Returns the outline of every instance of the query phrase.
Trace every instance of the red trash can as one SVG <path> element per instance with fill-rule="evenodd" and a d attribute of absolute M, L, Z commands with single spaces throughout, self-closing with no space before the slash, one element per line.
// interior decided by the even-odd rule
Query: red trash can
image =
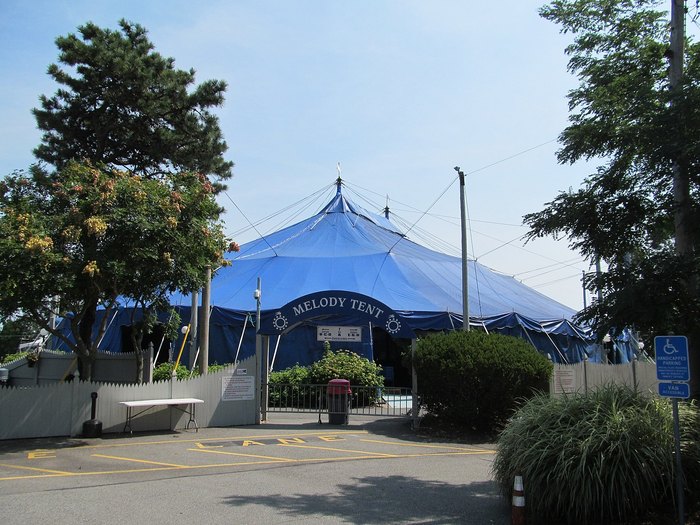
<path fill-rule="evenodd" d="M 327 401 L 329 420 L 329 424 L 338 424 L 336 425 L 348 424 L 348 417 L 352 391 L 350 387 L 350 381 L 343 379 L 332 379 L 327 386 Z"/>

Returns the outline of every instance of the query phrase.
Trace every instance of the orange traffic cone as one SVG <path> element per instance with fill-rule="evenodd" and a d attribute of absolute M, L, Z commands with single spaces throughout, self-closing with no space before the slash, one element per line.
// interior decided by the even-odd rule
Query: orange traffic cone
<path fill-rule="evenodd" d="M 525 508 L 525 500 L 522 476 L 515 476 L 514 483 L 512 501 L 512 525 L 526 525 Z"/>

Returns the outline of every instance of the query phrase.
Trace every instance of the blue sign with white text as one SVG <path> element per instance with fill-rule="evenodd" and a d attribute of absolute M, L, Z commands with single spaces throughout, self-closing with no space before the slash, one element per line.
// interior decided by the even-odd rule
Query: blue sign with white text
<path fill-rule="evenodd" d="M 689 386 L 687 383 L 659 383 L 659 394 L 664 397 L 682 398 L 686 399 L 690 397 Z"/>
<path fill-rule="evenodd" d="M 688 349 L 687 338 L 684 336 L 676 336 L 669 335 L 655 337 L 655 346 L 657 378 L 660 381 L 678 381 L 685 382 L 690 380 L 688 354 Z"/>

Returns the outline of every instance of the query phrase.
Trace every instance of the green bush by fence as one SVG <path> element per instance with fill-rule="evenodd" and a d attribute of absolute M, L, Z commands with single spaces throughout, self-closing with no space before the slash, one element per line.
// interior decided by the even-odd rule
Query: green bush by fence
<path fill-rule="evenodd" d="M 154 367 L 153 376 L 153 381 L 171 380 L 174 367 L 174 363 L 170 362 L 165 362 Z M 200 375 L 198 367 L 194 367 L 192 371 L 182 364 L 178 364 L 176 376 L 179 381 Z M 217 372 L 230 365 L 226 364 L 220 365 L 215 363 L 208 366 L 208 373 L 212 373 Z"/>
<path fill-rule="evenodd" d="M 347 379 L 351 385 L 381 388 L 384 383 L 381 366 L 367 359 L 347 350 L 332 351 L 326 347 L 323 357 L 318 361 L 307 367 L 296 365 L 288 369 L 270 374 L 269 383 L 277 387 L 270 390 L 269 402 L 271 406 L 289 406 L 293 403 L 297 404 L 302 403 L 306 408 L 318 406 L 317 391 L 311 394 L 303 389 L 303 385 L 326 385 L 331 379 Z M 377 395 L 373 395 L 364 398 L 364 402 L 373 402 L 377 401 Z M 357 403 L 354 397 L 352 403 Z"/>
<path fill-rule="evenodd" d="M 468 428 L 480 432 L 492 432 L 501 428 L 515 409 L 521 398 L 530 397 L 536 390 L 547 390 L 553 367 L 550 362 L 522 339 L 472 330 L 435 334 L 418 341 L 414 361 L 418 377 L 418 393 L 423 407 L 430 413 L 446 423 Z"/>

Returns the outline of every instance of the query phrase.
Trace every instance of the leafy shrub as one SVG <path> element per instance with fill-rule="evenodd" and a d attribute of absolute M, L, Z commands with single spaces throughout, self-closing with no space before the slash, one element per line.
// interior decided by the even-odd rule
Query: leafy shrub
<path fill-rule="evenodd" d="M 214 363 L 209 365 L 207 369 L 209 374 L 210 373 L 215 373 L 220 371 L 224 369 L 229 366 L 230 366 L 231 363 L 223 364 Z M 195 375 L 199 375 L 199 373 L 198 369 L 196 369 L 197 371 Z"/>
<path fill-rule="evenodd" d="M 278 407 L 301 406 L 307 408 L 315 405 L 315 398 L 312 400 L 308 390 L 305 390 L 303 385 L 309 385 L 309 368 L 297 364 L 292 367 L 281 371 L 271 372 L 269 376 L 270 387 L 268 401 L 269 405 Z"/>
<path fill-rule="evenodd" d="M 309 384 L 309 368 L 296 364 L 294 366 L 281 371 L 271 372 L 269 376 L 269 382 L 272 384 L 283 384 L 290 385 Z"/>
<path fill-rule="evenodd" d="M 478 432 L 492 432 L 504 424 L 517 406 L 519 398 L 529 397 L 537 390 L 546 390 L 553 366 L 548 360 L 523 340 L 513 337 L 474 331 L 455 331 L 433 335 L 418 341 L 414 361 L 418 377 L 418 391 L 422 404 L 429 413 L 439 418 L 442 422 L 468 428 Z"/>
<path fill-rule="evenodd" d="M 154 368 L 153 379 L 155 381 L 171 380 L 172 372 L 175 363 L 167 362 L 166 363 L 162 363 Z M 191 377 L 195 377 L 200 375 L 199 367 L 195 366 L 191 371 L 183 365 L 179 363 L 177 371 L 177 380 L 189 379 Z M 229 366 L 230 366 L 230 363 L 224 364 L 219 364 L 215 363 L 208 366 L 208 373 L 215 373 L 220 371 Z"/>
<path fill-rule="evenodd" d="M 25 351 L 21 352 L 18 352 L 10 354 L 7 354 L 1 358 L 0 359 L 0 364 L 3 364 L 13 362 L 22 358 L 26 357 L 31 352 Z"/>
<path fill-rule="evenodd" d="M 331 379 L 347 379 L 351 385 L 378 388 L 383 386 L 384 378 L 381 372 L 381 366 L 352 352 L 345 350 L 331 351 L 328 345 L 324 345 L 326 349 L 322 358 L 308 367 L 298 365 L 279 372 L 271 372 L 269 381 L 271 386 L 269 397 L 270 406 L 290 406 L 317 407 L 319 402 L 318 396 L 321 391 L 316 388 L 310 388 L 309 385 L 326 385 Z M 370 394 L 362 397 L 362 403 L 372 403 L 376 401 L 378 396 L 376 390 L 372 390 Z M 357 406 L 358 398 L 354 391 L 353 396 L 353 403 Z"/>
<path fill-rule="evenodd" d="M 331 379 L 347 379 L 351 385 L 374 387 L 381 387 L 384 383 L 384 378 L 381 373 L 381 366 L 376 363 L 347 350 L 339 350 L 335 352 L 326 349 L 322 358 L 309 367 L 309 381 L 313 384 L 326 385 Z"/>
<path fill-rule="evenodd" d="M 539 394 L 521 407 L 498 439 L 498 450 L 493 466 L 495 477 L 505 495 L 510 495 L 515 474 L 523 476 L 527 509 L 533 522 L 604 523 L 632 520 L 637 523 L 658 505 L 666 503 L 671 509 L 674 478 L 672 415 L 669 402 L 656 397 L 646 397 L 627 387 L 610 385 L 587 395 L 578 394 L 552 398 Z M 696 405 L 684 404 L 682 410 L 682 449 L 684 468 L 691 496 L 688 501 L 698 501 L 698 477 L 700 450 L 698 423 L 700 419 Z"/>
<path fill-rule="evenodd" d="M 155 367 L 153 374 L 153 381 L 162 381 L 171 379 L 174 367 L 174 363 L 170 362 L 165 362 Z M 190 371 L 183 364 L 179 364 L 176 372 L 176 376 L 178 380 L 188 379 L 190 376 Z"/>

